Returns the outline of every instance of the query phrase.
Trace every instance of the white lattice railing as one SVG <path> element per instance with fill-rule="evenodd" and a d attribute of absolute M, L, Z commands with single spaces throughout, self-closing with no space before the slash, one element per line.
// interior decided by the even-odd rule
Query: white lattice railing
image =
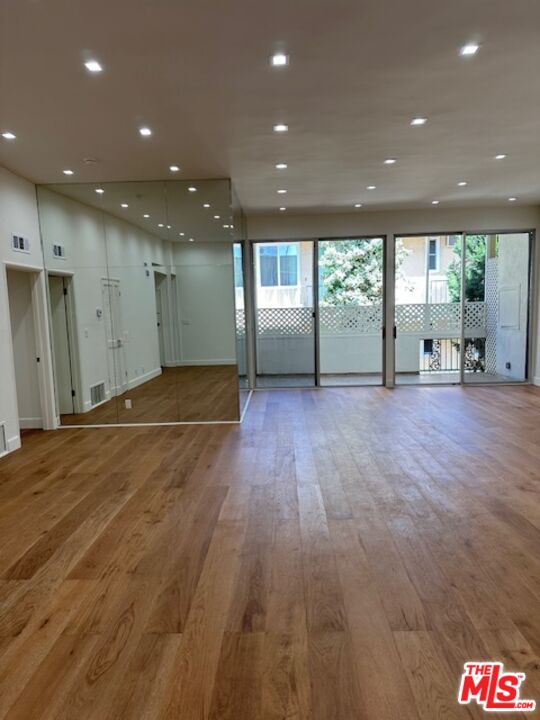
<path fill-rule="evenodd" d="M 442 303 L 438 304 L 409 304 L 396 306 L 396 324 L 398 332 L 405 334 L 420 334 L 427 338 L 439 335 L 459 337 L 461 308 L 459 303 Z M 344 306 L 340 307 L 324 306 L 320 308 L 320 327 L 321 335 L 353 335 L 375 333 L 382 327 L 382 305 L 371 306 Z M 257 336 L 302 336 L 312 334 L 314 329 L 313 309 L 308 307 L 295 308 L 260 308 L 257 312 Z M 484 302 L 473 302 L 465 304 L 465 330 L 476 337 L 484 337 L 486 325 L 486 307 Z M 237 337 L 245 336 L 245 317 L 244 310 L 236 310 Z"/>

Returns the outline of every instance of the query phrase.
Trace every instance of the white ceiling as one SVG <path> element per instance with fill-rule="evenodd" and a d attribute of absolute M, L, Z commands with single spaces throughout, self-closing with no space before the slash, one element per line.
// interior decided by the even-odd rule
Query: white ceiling
<path fill-rule="evenodd" d="M 201 180 L 196 181 L 138 181 L 130 182 L 49 184 L 47 188 L 82 203 L 103 211 L 128 222 L 164 240 L 188 242 L 191 237 L 195 241 L 229 241 L 241 235 L 242 222 L 231 205 L 229 180 Z M 47 202 L 47 194 L 39 193 L 40 207 Z M 104 192 L 97 193 L 97 188 Z"/>
<path fill-rule="evenodd" d="M 63 167 L 75 170 L 72 182 L 164 179 L 172 162 L 182 166 L 182 178 L 231 177 L 245 211 L 249 213 L 276 211 L 282 203 L 292 211 L 349 210 L 355 202 L 365 203 L 362 210 L 429 206 L 433 198 L 448 206 L 506 203 L 509 196 L 517 196 L 520 203 L 540 202 L 540 2 L 536 0 L 344 0 L 196 0 L 93 0 L 84 4 L 70 0 L 4 0 L 0 12 L 0 131 L 10 129 L 18 135 L 15 141 L 0 140 L 0 164 L 37 182 L 61 182 Z M 267 64 L 269 54 L 282 47 L 291 55 L 291 67 L 274 71 Z M 465 59 L 458 55 L 459 47 L 474 39 L 482 45 L 476 57 Z M 86 73 L 82 62 L 90 56 L 99 59 L 106 69 L 99 76 Z M 410 118 L 423 114 L 430 119 L 426 127 L 410 128 Z M 285 136 L 271 132 L 274 122 L 287 122 L 290 129 Z M 155 133 L 143 140 L 136 129 L 147 124 Z M 85 166 L 84 157 L 99 158 L 98 165 Z M 287 171 L 274 170 L 279 160 L 290 164 Z M 382 165 L 385 157 L 399 158 L 395 166 Z M 499 152 L 509 154 L 504 162 L 492 159 Z M 286 196 L 276 195 L 280 186 L 289 189 Z M 469 181 L 466 188 L 456 187 L 459 180 Z"/>

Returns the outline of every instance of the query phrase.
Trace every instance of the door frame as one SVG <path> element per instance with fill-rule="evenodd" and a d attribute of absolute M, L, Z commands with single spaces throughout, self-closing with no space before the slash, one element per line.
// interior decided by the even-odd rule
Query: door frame
<path fill-rule="evenodd" d="M 82 413 L 82 389 L 79 354 L 79 343 L 77 329 L 77 319 L 75 307 L 74 286 L 74 273 L 69 271 L 51 270 L 47 272 L 47 295 L 48 309 L 50 321 L 50 332 L 53 361 L 54 363 L 54 338 L 52 328 L 52 316 L 50 300 L 49 279 L 51 277 L 61 278 L 66 288 L 66 281 L 68 292 L 64 294 L 67 325 L 68 345 L 69 346 L 72 389 L 75 393 L 73 400 L 73 408 L 74 414 Z M 58 423 L 61 424 L 59 408 L 58 410 Z M 55 397 L 56 395 L 56 378 L 55 376 Z"/>
<path fill-rule="evenodd" d="M 2 265 L 3 283 L 5 290 L 5 306 L 9 309 L 9 297 L 7 281 L 7 269 L 28 273 L 32 275 L 31 295 L 32 309 L 37 357 L 37 370 L 43 430 L 55 430 L 59 425 L 56 413 L 56 406 L 55 391 L 48 308 L 48 291 L 45 271 L 43 267 L 9 261 L 4 261 Z M 15 378 L 15 370 L 11 326 L 11 321 L 8 317 L 10 331 L 8 335 L 8 351 L 11 363 L 11 368 L 12 377 Z"/>

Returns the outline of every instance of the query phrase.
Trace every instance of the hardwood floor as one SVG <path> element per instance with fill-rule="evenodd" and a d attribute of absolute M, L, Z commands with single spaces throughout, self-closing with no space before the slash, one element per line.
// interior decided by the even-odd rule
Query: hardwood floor
<path fill-rule="evenodd" d="M 131 423 L 195 422 L 202 421 L 239 421 L 239 393 L 238 372 L 236 364 L 207 366 L 190 366 L 162 369 L 162 374 L 108 401 L 85 413 L 75 414 L 62 414 L 61 419 L 62 425 L 79 425 Z M 131 400 L 132 406 L 129 410 L 125 408 L 125 399 Z"/>
<path fill-rule="evenodd" d="M 0 461 L 0 719 L 18 720 L 454 720 L 485 717 L 479 707 L 457 705 L 457 688 L 465 660 L 499 660 L 528 674 L 521 696 L 540 700 L 540 391 L 535 388 L 431 388 L 348 388 L 254 393 L 243 426 L 78 429 L 24 434 L 23 449 Z M 532 715 L 490 713 L 491 718 L 523 717 Z"/>

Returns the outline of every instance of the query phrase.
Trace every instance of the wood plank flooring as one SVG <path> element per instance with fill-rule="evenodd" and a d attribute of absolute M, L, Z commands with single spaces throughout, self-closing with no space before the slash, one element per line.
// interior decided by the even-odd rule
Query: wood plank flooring
<path fill-rule="evenodd" d="M 239 393 L 238 370 L 236 365 L 208 365 L 206 366 L 189 366 L 173 368 L 163 368 L 161 375 L 119 395 L 87 412 L 76 414 L 62 414 L 61 419 L 62 425 L 81 425 L 182 422 L 217 421 L 239 421 Z M 127 410 L 124 402 L 129 399 L 133 406 Z"/>
<path fill-rule="evenodd" d="M 497 659 L 528 674 L 522 697 L 540 699 L 540 391 L 535 388 L 421 388 L 390 390 L 379 388 L 348 388 L 254 393 L 243 425 L 84 429 L 25 433 L 22 450 L 0 460 L 0 720 L 456 720 L 485 717 L 479 707 L 457 705 L 456 694 L 464 661 Z M 520 716 L 490 713 L 491 718 Z"/>

